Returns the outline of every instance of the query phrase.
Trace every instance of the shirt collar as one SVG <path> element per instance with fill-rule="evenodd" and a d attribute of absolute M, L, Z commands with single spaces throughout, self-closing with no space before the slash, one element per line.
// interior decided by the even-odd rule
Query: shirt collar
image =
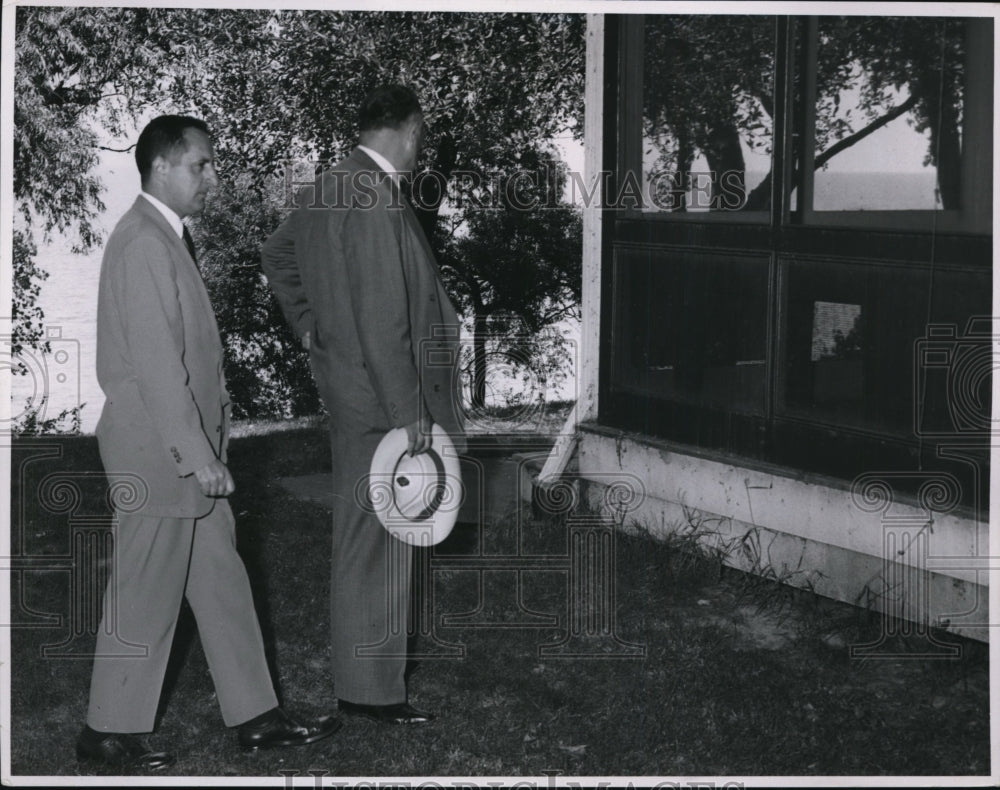
<path fill-rule="evenodd" d="M 396 179 L 400 174 L 392 164 L 380 153 L 366 146 L 359 144 L 357 147 L 374 160 L 377 165 L 387 174 Z"/>
<path fill-rule="evenodd" d="M 140 191 L 140 195 L 152 204 L 164 217 L 176 233 L 179 238 L 183 238 L 184 225 L 179 215 L 163 203 L 151 195 L 144 191 Z"/>

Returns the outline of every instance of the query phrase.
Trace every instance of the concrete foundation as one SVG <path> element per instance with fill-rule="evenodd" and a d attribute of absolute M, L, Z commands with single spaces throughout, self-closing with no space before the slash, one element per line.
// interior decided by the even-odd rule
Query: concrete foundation
<path fill-rule="evenodd" d="M 927 493 L 919 499 L 893 492 L 891 474 L 847 482 L 762 465 L 755 468 L 644 436 L 622 434 L 593 424 L 580 425 L 578 463 L 589 506 L 613 516 L 624 528 L 642 529 L 660 537 L 679 532 L 722 554 L 726 565 L 770 576 L 828 597 L 891 615 L 884 621 L 899 631 L 933 640 L 933 629 L 941 628 L 978 640 L 988 640 L 988 525 L 961 509 L 943 481 L 929 475 Z"/>

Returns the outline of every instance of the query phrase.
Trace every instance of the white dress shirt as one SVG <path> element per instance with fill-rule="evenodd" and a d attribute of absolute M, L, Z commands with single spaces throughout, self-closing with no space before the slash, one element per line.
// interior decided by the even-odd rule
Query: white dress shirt
<path fill-rule="evenodd" d="M 374 160 L 377 165 L 395 181 L 398 181 L 400 174 L 394 166 L 380 153 L 366 146 L 360 144 L 356 146 Z"/>

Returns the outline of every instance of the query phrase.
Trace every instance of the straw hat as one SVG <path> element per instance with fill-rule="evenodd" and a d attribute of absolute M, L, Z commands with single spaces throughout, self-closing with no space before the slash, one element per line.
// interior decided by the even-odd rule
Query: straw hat
<path fill-rule="evenodd" d="M 401 541 L 416 546 L 434 546 L 449 535 L 456 522 L 463 495 L 459 459 L 451 439 L 438 424 L 432 426 L 432 444 L 428 451 L 412 456 L 407 455 L 408 439 L 404 428 L 390 430 L 383 438 L 373 454 L 368 485 L 369 498 L 375 513 L 388 532 Z"/>

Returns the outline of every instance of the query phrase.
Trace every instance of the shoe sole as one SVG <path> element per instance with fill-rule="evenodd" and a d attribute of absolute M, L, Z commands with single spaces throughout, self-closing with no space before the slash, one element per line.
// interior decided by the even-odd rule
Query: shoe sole
<path fill-rule="evenodd" d="M 405 726 L 406 725 L 415 725 L 424 724 L 432 722 L 435 718 L 389 719 L 380 717 L 366 712 L 356 711 L 350 711 L 341 709 L 341 714 L 350 716 L 361 717 L 380 724 L 395 725 Z"/>
<path fill-rule="evenodd" d="M 281 741 L 276 741 L 261 745 L 257 744 L 249 745 L 241 745 L 241 750 L 245 752 L 252 752 L 276 748 L 285 748 L 295 746 L 302 746 L 312 744 L 331 736 L 341 729 L 343 725 L 342 721 L 337 721 L 333 727 L 328 731 L 314 735 L 304 739 L 288 739 Z"/>
<path fill-rule="evenodd" d="M 96 756 L 77 748 L 76 755 L 78 761 L 86 766 L 120 773 L 124 771 L 135 771 L 140 770 L 150 772 L 160 772 L 173 766 L 176 762 L 176 757 L 172 756 L 169 760 L 153 766 L 140 764 L 120 763 L 111 763 L 100 757 Z"/>

